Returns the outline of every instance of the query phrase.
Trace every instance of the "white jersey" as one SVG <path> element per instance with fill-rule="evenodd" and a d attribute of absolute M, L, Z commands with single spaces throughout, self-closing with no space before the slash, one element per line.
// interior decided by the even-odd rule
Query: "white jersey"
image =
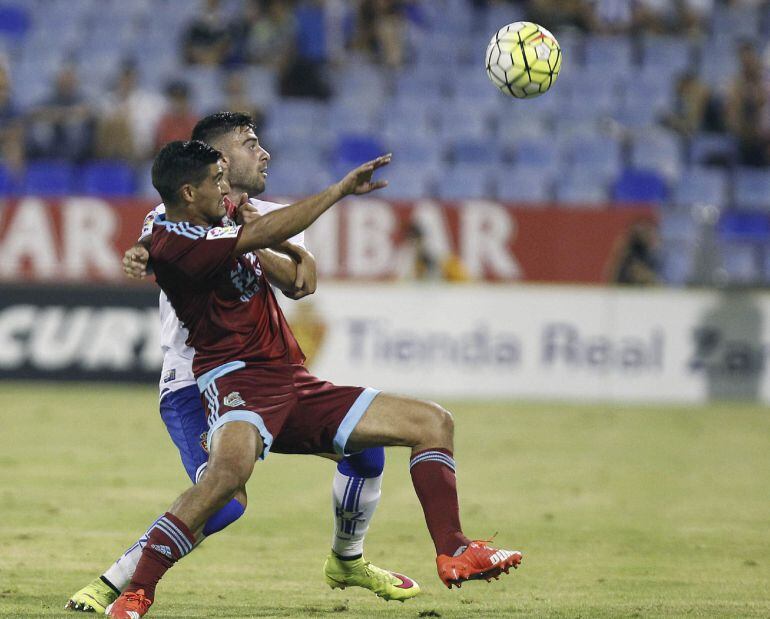
<path fill-rule="evenodd" d="M 195 350 L 187 345 L 188 331 L 179 320 L 165 293 L 161 290 L 159 300 L 159 306 L 161 326 L 161 346 L 163 353 L 163 365 L 159 385 L 161 399 L 168 393 L 196 383 L 192 370 L 192 364 Z M 157 216 L 165 213 L 165 206 L 161 203 L 146 215 L 143 225 L 140 240 L 151 235 L 154 221 Z M 254 199 L 250 199 L 250 203 L 255 206 L 261 215 L 286 206 L 281 204 Z M 304 233 L 302 232 L 288 240 L 293 243 L 304 248 Z"/>

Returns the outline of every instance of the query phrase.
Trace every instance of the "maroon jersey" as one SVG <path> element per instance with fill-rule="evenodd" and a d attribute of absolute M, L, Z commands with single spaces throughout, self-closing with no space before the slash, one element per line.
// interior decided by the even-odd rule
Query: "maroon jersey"
<path fill-rule="evenodd" d="M 187 344 L 195 349 L 193 371 L 196 377 L 223 364 L 234 361 L 277 364 L 302 364 L 304 356 L 293 335 L 254 253 L 236 256 L 234 250 L 242 230 L 242 226 L 203 227 L 184 222 L 173 223 L 158 218 L 153 228 L 150 254 L 157 281 L 166 294 L 181 322 L 189 331 Z"/>

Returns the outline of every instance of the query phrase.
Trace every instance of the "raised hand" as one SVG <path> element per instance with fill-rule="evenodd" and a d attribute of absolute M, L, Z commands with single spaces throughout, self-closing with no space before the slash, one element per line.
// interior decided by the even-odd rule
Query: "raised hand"
<path fill-rule="evenodd" d="M 343 195 L 361 195 L 388 186 L 388 181 L 384 180 L 376 181 L 372 181 L 372 175 L 375 170 L 388 164 L 391 160 L 393 154 L 389 153 L 361 165 L 350 172 L 338 183 L 340 189 Z"/>

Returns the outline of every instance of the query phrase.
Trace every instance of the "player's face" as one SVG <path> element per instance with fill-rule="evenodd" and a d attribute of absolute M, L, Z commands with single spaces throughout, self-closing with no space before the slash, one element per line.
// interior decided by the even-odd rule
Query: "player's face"
<path fill-rule="evenodd" d="M 206 177 L 194 188 L 194 199 L 190 209 L 201 219 L 212 225 L 218 224 L 226 213 L 224 198 L 230 190 L 221 161 L 217 163 L 209 165 Z"/>
<path fill-rule="evenodd" d="M 240 127 L 227 135 L 216 146 L 227 158 L 229 170 L 229 180 L 233 188 L 247 193 L 251 196 L 256 196 L 264 191 L 270 154 L 261 145 L 252 128 Z"/>

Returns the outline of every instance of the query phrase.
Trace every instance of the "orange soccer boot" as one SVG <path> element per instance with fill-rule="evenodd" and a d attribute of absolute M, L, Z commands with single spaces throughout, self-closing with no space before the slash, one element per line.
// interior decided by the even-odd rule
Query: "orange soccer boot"
<path fill-rule="evenodd" d="M 115 602 L 106 608 L 105 615 L 119 619 L 138 619 L 142 617 L 146 614 L 153 602 L 152 600 L 146 597 L 143 589 L 140 589 L 135 592 L 125 592 L 121 594 Z"/>
<path fill-rule="evenodd" d="M 516 569 L 521 562 L 522 556 L 521 552 L 493 548 L 488 546 L 488 541 L 481 541 L 477 540 L 470 543 L 461 553 L 456 556 L 439 555 L 436 559 L 439 577 L 446 586 L 451 589 L 453 584 L 459 588 L 463 582 L 470 580 L 485 580 L 489 581 L 493 578 L 498 579 L 501 573 L 508 573 L 510 568 Z"/>

